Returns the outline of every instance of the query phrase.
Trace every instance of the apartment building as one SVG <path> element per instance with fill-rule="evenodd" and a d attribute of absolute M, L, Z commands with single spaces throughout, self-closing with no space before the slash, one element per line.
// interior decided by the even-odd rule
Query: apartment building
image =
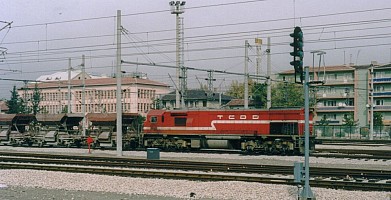
<path fill-rule="evenodd" d="M 69 109 L 73 113 L 83 113 L 83 101 L 86 113 L 116 113 L 116 95 L 117 87 L 116 78 L 108 77 L 102 77 L 92 76 L 88 74 L 84 74 L 84 86 L 81 72 L 71 73 L 71 78 L 68 82 L 68 72 L 63 72 L 42 76 L 38 78 L 36 83 L 30 83 L 18 89 L 18 93 L 31 107 L 34 89 L 36 85 L 40 92 L 40 105 L 41 112 L 54 114 L 65 112 Z M 153 108 L 154 101 L 158 96 L 169 93 L 169 86 L 163 83 L 150 80 L 146 78 L 140 78 L 132 76 L 123 76 L 121 89 L 122 93 L 122 112 L 138 113 L 145 115 L 149 110 Z M 70 98 L 68 98 L 68 85 L 70 88 Z"/>
<path fill-rule="evenodd" d="M 383 115 L 383 121 L 385 125 L 391 125 L 391 65 L 378 65 L 375 63 L 368 65 L 347 65 L 319 67 L 310 67 L 310 80 L 324 80 L 324 84 L 310 87 L 310 98 L 316 98 L 315 109 L 315 121 L 319 123 L 322 118 L 327 119 L 329 125 L 343 125 L 344 116 L 352 114 L 359 127 L 368 126 L 370 122 L 370 109 L 372 104 L 374 107 L 374 113 L 379 112 Z M 288 70 L 278 74 L 278 79 L 290 82 L 294 82 L 294 70 Z M 374 103 L 371 102 L 372 80 L 373 82 L 373 91 Z"/>
<path fill-rule="evenodd" d="M 232 98 L 232 97 L 219 93 L 209 92 L 204 90 L 198 89 L 190 89 L 187 91 L 187 95 L 184 100 L 185 100 L 185 107 L 189 109 L 204 108 L 210 108 L 217 109 L 228 103 Z M 176 95 L 175 91 L 172 92 L 164 96 L 163 95 L 161 99 L 162 107 L 166 109 L 172 109 L 176 108 Z"/>

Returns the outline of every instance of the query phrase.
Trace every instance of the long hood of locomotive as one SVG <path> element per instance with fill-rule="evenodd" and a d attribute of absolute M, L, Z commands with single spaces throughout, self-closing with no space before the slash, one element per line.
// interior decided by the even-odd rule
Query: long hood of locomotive
<path fill-rule="evenodd" d="M 178 127 L 172 126 L 166 126 L 148 127 L 144 127 L 144 131 L 152 133 L 158 131 L 161 133 L 169 133 L 173 134 L 177 133 L 180 134 L 187 133 L 192 134 L 196 133 L 205 134 L 223 133 L 228 134 L 247 134 L 251 135 L 256 134 L 269 134 L 269 126 L 271 121 L 273 122 L 290 123 L 295 123 L 304 124 L 304 120 L 212 120 L 210 123 L 210 126 L 182 126 Z"/>
<path fill-rule="evenodd" d="M 189 111 L 180 113 L 171 111 L 160 112 L 159 114 L 150 113 L 147 117 L 147 121 L 144 126 L 144 133 L 150 134 L 183 135 L 191 135 L 195 134 L 200 135 L 269 135 L 270 133 L 270 123 L 298 123 L 298 134 L 302 134 L 304 130 L 304 112 L 301 108 L 297 110 L 288 110 L 268 111 L 264 110 L 260 111 L 243 111 L 237 110 L 231 111 Z M 186 118 L 186 124 L 179 125 L 175 124 L 175 118 Z M 157 116 L 157 123 L 150 123 L 150 116 Z M 163 116 L 164 121 L 160 120 Z"/>

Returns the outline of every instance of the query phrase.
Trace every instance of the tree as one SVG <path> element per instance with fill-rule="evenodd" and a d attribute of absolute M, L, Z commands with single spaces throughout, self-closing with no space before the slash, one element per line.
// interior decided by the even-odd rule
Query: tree
<path fill-rule="evenodd" d="M 146 119 L 146 118 L 140 115 L 139 115 L 132 121 L 131 126 L 131 128 L 137 132 L 137 133 L 141 133 L 141 132 L 143 129 L 143 124 Z"/>
<path fill-rule="evenodd" d="M 225 93 L 229 96 L 239 99 L 243 99 L 244 93 L 244 85 L 243 83 L 239 83 L 237 80 L 233 80 L 227 92 Z"/>
<path fill-rule="evenodd" d="M 318 125 L 321 126 L 328 126 L 329 124 L 329 119 L 328 121 L 326 115 L 323 115 L 321 119 L 322 120 L 320 120 Z"/>
<path fill-rule="evenodd" d="M 6 101 L 6 105 L 8 106 L 9 110 L 8 109 L 8 114 L 14 114 L 21 113 L 21 99 L 19 98 L 19 94 L 17 93 L 16 86 L 14 86 L 12 91 L 10 91 L 11 93 L 11 99 Z"/>
<path fill-rule="evenodd" d="M 272 86 L 272 107 L 304 107 L 304 91 L 302 85 L 289 83 L 285 82 L 286 83 L 278 83 Z M 256 108 L 265 108 L 266 106 L 267 87 L 266 83 L 257 83 L 249 79 L 249 96 L 252 96 L 255 102 Z M 235 80 L 231 84 L 226 94 L 235 98 L 243 99 L 244 93 L 244 84 L 239 82 Z"/>
<path fill-rule="evenodd" d="M 377 129 L 378 132 L 381 132 L 383 128 L 384 124 L 383 123 L 383 118 L 382 114 L 378 112 L 374 112 L 373 121 L 374 125 L 374 129 Z"/>
<path fill-rule="evenodd" d="M 278 83 L 272 87 L 272 106 L 275 107 L 293 107 L 298 106 L 303 107 L 304 105 L 304 91 L 302 85 L 289 83 L 284 82 L 286 83 L 279 82 L 281 83 Z"/>
<path fill-rule="evenodd" d="M 383 122 L 383 118 L 382 114 L 378 112 L 374 112 L 374 117 L 373 115 L 374 120 L 373 123 L 374 121 L 374 126 L 382 127 L 384 125 Z"/>
<path fill-rule="evenodd" d="M 41 99 L 41 94 L 39 88 L 38 90 L 38 85 L 36 82 L 34 89 L 32 99 L 32 107 L 31 109 L 33 114 L 36 114 L 40 112 L 40 108 L 39 106 Z"/>
<path fill-rule="evenodd" d="M 253 99 L 255 104 L 255 108 L 266 108 L 267 100 L 267 84 L 265 83 L 254 83 L 252 88 L 251 89 Z"/>
<path fill-rule="evenodd" d="M 343 120 L 343 125 L 346 126 L 355 126 L 357 125 L 357 121 L 354 120 L 354 115 L 351 113 L 344 115 Z"/>

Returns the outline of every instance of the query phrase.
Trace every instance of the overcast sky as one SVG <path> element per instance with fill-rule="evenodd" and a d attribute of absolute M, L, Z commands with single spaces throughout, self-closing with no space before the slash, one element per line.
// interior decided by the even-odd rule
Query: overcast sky
<path fill-rule="evenodd" d="M 289 35 L 295 26 L 301 26 L 304 33 L 305 43 L 304 65 L 312 65 L 312 50 L 322 50 L 326 52 L 324 62 L 325 66 L 353 63 L 360 65 L 370 64 L 372 60 L 382 64 L 391 63 L 391 5 L 389 0 L 231 0 L 188 0 L 185 5 L 184 22 L 184 54 L 186 66 L 195 68 L 225 70 L 235 72 L 243 72 L 244 64 L 244 41 L 248 40 L 252 47 L 249 51 L 250 58 L 249 69 L 251 73 L 255 72 L 256 56 L 254 37 L 263 39 L 262 53 L 266 50 L 267 37 L 271 37 L 272 73 L 276 73 L 293 68 L 289 64 L 292 58 L 289 54 L 292 48 L 288 45 L 292 40 Z M 80 64 L 82 55 L 86 55 L 86 72 L 98 75 L 104 74 L 109 75 L 115 72 L 115 30 L 117 9 L 122 11 L 122 25 L 129 33 L 122 36 L 122 60 L 136 62 L 152 62 L 175 66 L 175 16 L 171 14 L 168 0 L 147 1 L 143 0 L 83 0 L 38 0 L 30 1 L 14 0 L 10 1 L 0 0 L 0 21 L 13 22 L 11 28 L 6 28 L 0 31 L 0 47 L 7 50 L 5 55 L 0 57 L 0 78 L 23 79 L 34 80 L 40 76 L 66 70 L 68 66 L 68 58 L 72 58 L 72 66 L 77 69 Z M 156 67 L 128 65 L 124 64 L 122 69 L 127 72 L 139 71 L 147 74 L 150 79 L 173 85 L 168 74 L 175 77 L 175 70 Z M 224 91 L 234 79 L 242 81 L 244 77 L 222 74 L 215 74 L 215 87 L 221 86 Z M 205 85 L 206 72 L 188 71 L 188 83 L 190 88 L 200 87 L 196 77 Z M 21 81 L 0 81 L 0 98 L 10 99 L 10 91 L 14 85 L 21 86 Z M 262 56 L 261 71 L 266 72 L 266 57 Z M 6 23 L 0 23 L 0 28 L 4 27 Z M 318 56 L 314 61 L 318 66 Z"/>

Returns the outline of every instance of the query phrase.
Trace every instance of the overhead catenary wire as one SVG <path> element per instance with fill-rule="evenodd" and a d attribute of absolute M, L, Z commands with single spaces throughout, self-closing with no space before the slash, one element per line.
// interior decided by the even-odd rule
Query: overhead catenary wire
<path fill-rule="evenodd" d="M 108 55 L 97 55 L 96 58 L 111 58 L 111 55 L 107 54 Z M 206 58 L 201 60 L 207 60 L 220 59 L 217 57 L 213 57 L 215 58 Z M 281 54 L 287 53 L 289 52 L 276 52 L 276 55 Z M 39 51 L 41 56 L 44 55 L 44 52 L 41 50 Z M 46 62 L 46 60 L 41 58 L 39 61 L 40 62 Z M 198 61 L 198 59 L 194 59 L 191 61 Z M 383 9 L 381 10 L 386 10 L 390 8 L 385 8 L 387 9 Z M 223 57 L 221 57 L 221 59 L 226 59 Z M 49 62 L 51 61 L 55 61 L 53 60 L 48 60 Z M 351 48 L 355 48 L 353 45 Z M 218 50 L 218 48 L 215 48 L 215 50 Z M 345 48 L 343 47 L 338 47 L 341 48 Z M 202 43 L 202 39 L 200 39 L 201 41 Z M 102 49 L 102 51 L 104 50 L 106 49 Z M 309 44 L 309 41 L 305 41 L 308 42 Z M 166 12 L 166 11 L 167 10 L 163 11 Z M 60 52 L 57 53 L 60 54 Z M 17 64 L 17 62 L 14 63 Z M 251 1 L 254 2 L 256 1 Z M 84 50 L 79 50 L 82 51 Z M 387 45 L 386 43 L 385 45 Z M 366 46 L 368 46 L 367 44 Z M 92 49 L 91 51 L 93 51 Z M 10 61 L 12 61 L 11 59 Z M 59 59 L 58 61 L 60 61 Z M 282 46 L 282 43 L 281 44 Z"/>
<path fill-rule="evenodd" d="M 82 50 L 76 50 L 80 52 L 89 51 L 102 51 L 106 50 L 115 49 L 113 44 L 109 43 L 108 44 L 92 45 L 80 46 L 70 47 L 66 47 L 54 49 L 48 49 L 44 51 L 40 50 L 35 50 L 9 53 L 8 55 L 11 55 L 10 58 L 12 58 L 12 55 L 22 54 L 34 54 L 32 55 L 25 55 L 28 56 L 35 56 L 35 53 L 39 52 L 41 56 L 42 55 L 53 54 L 57 54 L 53 52 L 50 51 L 65 50 L 70 49 L 67 51 L 56 52 L 60 54 L 75 52 L 75 49 L 80 49 Z M 346 37 L 337 38 L 333 38 L 318 40 L 307 40 L 306 43 L 328 42 L 343 41 L 363 39 L 374 39 L 387 38 L 387 36 L 391 34 L 390 33 L 386 33 L 388 34 L 365 35 Z M 84 50 L 81 48 L 87 47 L 91 48 L 96 47 L 104 47 L 107 46 L 113 46 L 109 48 L 91 49 Z M 277 43 L 272 45 L 275 46 L 286 44 L 287 43 Z M 156 46 L 162 45 L 164 44 L 149 44 Z M 171 43 L 167 43 L 165 45 L 174 45 Z M 150 43 L 154 42 L 154 40 L 148 42 L 150 42 Z M 187 43 L 191 43 L 191 41 L 187 41 Z M 21 58 L 21 56 L 18 56 L 18 58 Z M 160 40 L 155 40 L 155 41 L 159 41 Z M 175 39 L 171 39 L 169 40 L 173 40 Z M 204 41 L 207 42 L 209 41 Z"/>

